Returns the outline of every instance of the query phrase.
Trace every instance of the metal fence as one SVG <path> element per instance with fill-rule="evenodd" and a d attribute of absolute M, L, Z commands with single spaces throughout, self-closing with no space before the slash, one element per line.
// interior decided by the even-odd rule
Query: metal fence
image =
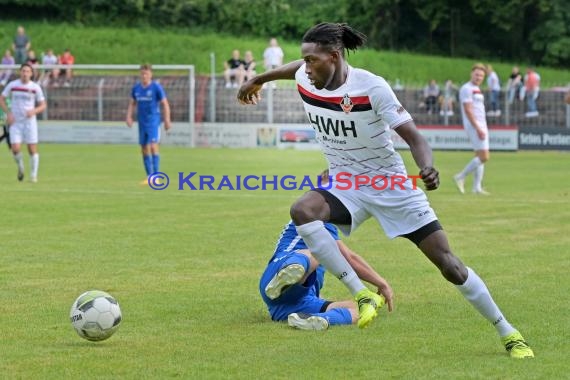
<path fill-rule="evenodd" d="M 256 106 L 245 106 L 237 103 L 237 88 L 225 88 L 224 79 L 214 73 L 209 76 L 194 77 L 193 66 L 165 66 L 154 66 L 154 76 L 165 88 L 171 107 L 173 121 L 187 122 L 266 123 L 308 123 L 294 82 L 279 82 L 274 85 L 269 83 L 262 93 L 262 101 Z M 44 83 L 43 87 L 47 96 L 48 106 L 41 118 L 48 120 L 119 121 L 124 121 L 131 88 L 138 79 L 135 65 L 74 65 L 76 73 L 68 86 L 58 86 L 56 82 Z M 564 91 L 560 90 L 542 90 L 537 101 L 539 117 L 526 117 L 526 102 L 517 100 L 512 103 L 508 103 L 505 92 L 501 93 L 501 116 L 488 116 L 488 125 L 511 125 L 541 127 L 563 127 L 570 128 L 570 106 L 564 103 Z M 453 108 L 448 113 L 440 106 L 433 112 L 427 113 L 422 89 L 414 88 L 394 90 L 400 101 L 419 125 L 461 125 L 461 115 L 457 99 L 452 102 Z M 112 75 L 106 70 L 128 69 L 132 71 L 119 75 Z M 178 74 L 172 71 L 160 71 L 167 68 L 171 70 L 179 70 Z M 98 70 L 96 75 L 93 71 L 85 70 Z M 0 71 L 7 66 L 0 66 Z M 442 98 L 441 104 L 447 103 Z"/>
<path fill-rule="evenodd" d="M 256 106 L 244 106 L 236 103 L 237 89 L 226 89 L 222 80 L 218 79 L 214 81 L 210 80 L 210 86 L 215 86 L 215 90 L 210 92 L 209 105 L 215 112 L 208 113 L 209 117 L 204 121 L 220 122 L 291 123 L 306 123 L 307 121 L 303 106 L 295 86 L 287 83 L 277 83 L 275 87 L 269 85 L 263 90 L 261 102 Z M 508 125 L 529 126 L 562 127 L 570 128 L 570 106 L 564 102 L 565 92 L 560 90 L 545 90 L 540 93 L 537 103 L 539 113 L 538 117 L 526 117 L 526 101 L 515 99 L 512 103 L 508 102 L 506 91 L 501 92 L 501 111 L 500 116 L 487 116 L 488 125 Z M 427 125 L 462 125 L 462 119 L 458 99 L 451 99 L 452 109 L 444 109 L 443 105 L 448 104 L 449 99 L 440 98 L 436 104 L 435 112 L 427 112 L 423 95 L 423 89 L 411 88 L 394 90 L 399 100 L 414 118 L 416 124 Z M 490 111 L 490 105 L 486 104 L 486 109 Z M 489 96 L 485 96 L 488 104 Z"/>
<path fill-rule="evenodd" d="M 38 81 L 46 95 L 47 107 L 43 114 L 39 116 L 39 120 L 124 121 L 132 87 L 139 79 L 138 69 L 140 65 L 73 65 L 74 74 L 71 80 L 66 80 L 62 72 L 57 80 L 49 79 Z M 184 121 L 189 122 L 196 119 L 195 108 L 196 85 L 193 65 L 153 65 L 154 78 L 163 86 L 168 96 L 172 111 L 172 121 Z M 65 69 L 70 67 L 63 65 L 55 65 L 51 66 L 37 65 L 38 75 L 45 70 L 56 68 Z M 3 69 L 17 71 L 18 66 L 0 65 L 0 73 Z M 16 73 L 12 73 L 10 80 L 17 79 Z"/>

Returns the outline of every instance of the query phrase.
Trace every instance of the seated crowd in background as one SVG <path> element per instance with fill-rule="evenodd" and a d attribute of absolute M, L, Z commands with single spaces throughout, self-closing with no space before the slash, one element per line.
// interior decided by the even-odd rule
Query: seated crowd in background
<path fill-rule="evenodd" d="M 38 58 L 34 50 L 30 49 L 26 52 L 25 60 L 21 63 L 27 63 L 31 65 L 33 70 L 32 80 L 43 86 L 53 85 L 55 87 L 62 85 L 69 88 L 73 74 L 73 68 L 68 68 L 60 70 L 59 68 L 45 69 L 41 72 L 39 68 L 40 60 L 42 65 L 55 65 L 59 64 L 66 65 L 73 65 L 75 61 L 74 57 L 71 53 L 70 49 L 66 49 L 60 56 L 55 55 L 53 49 L 49 49 Z M 5 86 L 9 81 L 14 79 L 15 72 L 11 69 L 4 69 L 0 71 L 0 86 Z M 6 49 L 1 62 L 4 65 L 14 65 L 18 64 L 12 54 L 10 49 Z M 63 84 L 59 80 L 62 73 L 64 78 Z"/>
<path fill-rule="evenodd" d="M 451 79 L 448 79 L 445 84 L 443 94 L 439 96 L 440 115 L 445 116 L 454 116 L 454 109 L 456 101 L 458 98 L 458 92 L 459 94 L 458 88 Z"/>
<path fill-rule="evenodd" d="M 41 65 L 71 65 L 75 64 L 75 59 L 68 48 L 58 57 L 50 47 L 39 59 L 31 48 L 31 40 L 26 34 L 23 27 L 19 26 L 10 49 L 5 50 L 1 63 L 5 65 L 28 63 L 33 67 L 33 80 L 44 86 L 59 86 L 70 87 L 73 76 L 72 68 L 61 69 L 56 68 L 44 69 L 41 73 L 37 66 L 41 60 Z M 505 90 L 507 94 L 507 104 L 512 105 L 516 99 L 522 101 L 526 99 L 527 111 L 524 117 L 537 117 L 539 113 L 536 103 L 540 92 L 540 76 L 532 67 L 528 67 L 524 76 L 516 65 L 512 70 Z M 423 88 L 423 100 L 419 105 L 429 114 L 439 114 L 443 116 L 453 116 L 459 88 L 448 78 L 442 91 L 434 78 Z M 224 63 L 225 88 L 238 88 L 246 81 L 254 77 L 257 73 L 256 62 L 252 50 L 246 50 L 243 60 L 239 52 L 236 48 L 232 53 L 232 57 Z M 489 111 L 487 116 L 501 116 L 500 101 L 501 85 L 497 74 L 490 65 L 487 65 L 487 84 L 489 95 Z M 271 38 L 263 53 L 263 66 L 266 71 L 282 65 L 284 56 L 283 51 L 275 38 Z M 0 74 L 0 87 L 5 85 L 15 76 L 14 69 L 1 69 Z"/>
<path fill-rule="evenodd" d="M 240 51 L 236 49 L 232 53 L 232 57 L 224 63 L 224 68 L 225 88 L 237 88 L 243 84 L 245 74 L 244 65 L 244 61 L 240 57 Z"/>
<path fill-rule="evenodd" d="M 68 88 L 71 84 L 71 80 L 73 76 L 73 72 L 72 68 L 58 69 L 60 68 L 54 68 L 50 69 L 45 69 L 39 79 L 39 83 L 43 86 L 53 85 L 55 88 L 61 85 L 60 76 L 63 72 L 64 77 L 63 86 Z M 70 49 L 65 49 L 62 55 L 58 56 L 54 55 L 53 49 L 48 49 L 42 58 L 42 65 L 55 65 L 59 64 L 64 65 L 73 65 L 75 61 L 75 57 L 71 54 Z"/>
<path fill-rule="evenodd" d="M 240 51 L 236 49 L 232 53 L 232 57 L 224 63 L 224 70 L 225 88 L 238 88 L 246 81 L 252 78 L 257 74 L 256 63 L 252 50 L 246 50 L 243 61 L 240 57 Z M 271 38 L 268 45 L 263 54 L 264 62 L 264 67 L 266 71 L 280 66 L 283 64 L 283 59 L 284 55 L 282 50 L 278 43 L 276 38 Z"/>
<path fill-rule="evenodd" d="M 527 104 L 527 112 L 525 113 L 525 117 L 535 117 L 539 116 L 536 102 L 539 96 L 540 90 L 540 76 L 532 67 L 528 67 L 527 72 L 523 79 L 524 84 L 522 88 L 524 89 L 524 97 L 521 96 L 520 99 L 526 98 Z"/>
<path fill-rule="evenodd" d="M 437 113 L 438 109 L 438 99 L 440 94 L 440 90 L 438 85 L 435 79 L 432 79 L 424 88 L 423 92 L 424 98 L 424 103 L 427 114 L 433 114 Z"/>
<path fill-rule="evenodd" d="M 0 70 L 0 86 L 5 86 L 10 79 L 12 75 L 13 70 L 9 69 L 3 69 L 5 70 Z M 3 65 L 13 65 L 15 64 L 15 60 L 11 53 L 11 49 L 7 49 L 4 54 L 1 63 Z"/>
<path fill-rule="evenodd" d="M 246 51 L 243 60 L 240 57 L 240 51 L 236 49 L 232 53 L 232 57 L 224 63 L 224 70 L 225 88 L 238 88 L 246 81 L 252 78 L 256 75 L 256 63 L 251 50 Z"/>
<path fill-rule="evenodd" d="M 516 65 L 512 70 L 505 88 L 507 100 L 507 104 L 512 105 L 516 99 L 521 101 L 526 100 L 526 108 L 525 117 L 529 118 L 539 116 L 536 102 L 539 96 L 540 90 L 540 76 L 532 67 L 528 67 L 524 76 Z M 442 92 L 435 79 L 431 79 L 427 85 L 423 88 L 422 95 L 422 100 L 419 106 L 429 114 L 434 114 L 438 113 L 442 116 L 450 116 L 454 115 L 455 104 L 458 100 L 458 89 L 452 81 L 448 79 Z M 488 103 L 487 117 L 497 117 L 501 116 L 500 95 L 501 97 L 501 86 L 498 74 L 493 69 L 491 65 L 487 65 L 486 68 L 488 94 L 485 99 Z"/>

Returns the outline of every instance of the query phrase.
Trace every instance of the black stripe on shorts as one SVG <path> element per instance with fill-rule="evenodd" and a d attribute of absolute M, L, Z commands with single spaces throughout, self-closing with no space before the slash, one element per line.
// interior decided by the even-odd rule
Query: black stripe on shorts
<path fill-rule="evenodd" d="M 438 220 L 434 220 L 415 231 L 401 236 L 407 238 L 418 246 L 422 241 L 432 233 L 439 230 L 444 230 Z"/>

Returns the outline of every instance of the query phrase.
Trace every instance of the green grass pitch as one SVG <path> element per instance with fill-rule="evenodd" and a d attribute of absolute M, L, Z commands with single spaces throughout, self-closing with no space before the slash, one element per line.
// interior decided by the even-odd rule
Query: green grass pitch
<path fill-rule="evenodd" d="M 558 152 L 493 153 L 484 177 L 490 198 L 458 194 L 450 178 L 473 156 L 471 152 L 434 152 L 436 166 L 441 172 L 442 186 L 428 196 L 447 232 L 454 252 L 484 279 L 507 318 L 518 327 L 535 351 L 535 360 L 514 361 L 507 356 L 493 328 L 470 307 L 413 245 L 403 239 L 388 240 L 374 221 L 370 220 L 345 241 L 390 281 L 395 293 L 395 311 L 389 314 L 384 309 L 371 328 L 361 331 L 354 326 L 334 327 L 324 332 L 297 331 L 270 321 L 257 290 L 258 279 L 272 251 L 281 227 L 288 221 L 290 205 L 303 191 L 178 191 L 173 185 L 162 192 L 138 185 L 144 177 L 138 146 L 40 145 L 40 172 L 38 184 L 16 182 L 16 166 L 4 146 L 0 152 L 0 330 L 0 377 L 19 379 L 155 379 L 172 378 L 195 379 L 336 379 L 559 379 L 568 377 L 570 288 L 570 155 Z M 322 155 L 315 151 L 162 148 L 162 170 L 173 177 L 179 172 L 215 175 L 314 175 L 326 166 Z M 98 343 L 84 341 L 74 333 L 68 318 L 69 309 L 76 296 L 92 288 L 109 292 L 122 304 L 123 324 L 111 339 Z M 331 299 L 348 299 L 348 293 L 336 279 L 328 276 L 323 295 Z M 417 173 L 408 152 L 403 152 L 410 173 Z"/>

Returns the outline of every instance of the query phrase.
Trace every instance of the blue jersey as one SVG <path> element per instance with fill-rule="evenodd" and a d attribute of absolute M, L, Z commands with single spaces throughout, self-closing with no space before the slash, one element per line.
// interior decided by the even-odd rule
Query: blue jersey
<path fill-rule="evenodd" d="M 161 122 L 160 102 L 167 97 L 161 85 L 156 82 L 152 81 L 147 87 L 143 87 L 142 83 L 137 83 L 132 89 L 131 94 L 132 98 L 137 104 L 137 115 L 139 126 L 139 128 L 146 129 L 158 128 Z"/>
<path fill-rule="evenodd" d="M 309 249 L 301 237 L 297 232 L 294 224 L 291 220 L 283 229 L 280 236 L 278 240 L 272 257 L 270 261 L 274 258 L 277 253 L 288 252 L 303 249 Z M 335 240 L 339 240 L 337 227 L 335 225 L 328 223 L 324 223 L 326 230 L 332 235 Z"/>

